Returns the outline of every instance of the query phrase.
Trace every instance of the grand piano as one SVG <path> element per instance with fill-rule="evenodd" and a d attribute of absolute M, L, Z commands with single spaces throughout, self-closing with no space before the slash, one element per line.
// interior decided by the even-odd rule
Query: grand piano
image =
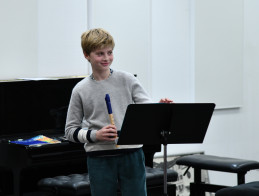
<path fill-rule="evenodd" d="M 28 192 L 37 191 L 37 183 L 41 178 L 74 173 L 85 173 L 87 169 L 86 164 L 86 155 L 82 144 L 68 142 L 64 136 L 64 128 L 67 110 L 71 94 L 73 87 L 83 78 L 77 77 L 71 78 L 31 80 L 0 81 L 0 195 L 13 195 L 18 196 Z M 43 135 L 60 141 L 62 143 L 34 146 L 28 146 L 10 143 L 10 141 L 21 139 L 27 139 L 38 135 Z M 155 152 L 161 151 L 161 145 L 144 146 L 144 151 L 146 158 L 146 165 L 153 167 L 153 159 Z"/>

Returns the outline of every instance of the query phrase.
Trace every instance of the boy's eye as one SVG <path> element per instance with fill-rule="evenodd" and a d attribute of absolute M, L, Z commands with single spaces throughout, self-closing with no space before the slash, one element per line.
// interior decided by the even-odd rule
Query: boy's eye
<path fill-rule="evenodd" d="M 96 52 L 95 54 L 100 57 L 104 55 L 106 53 L 104 52 Z M 111 51 L 109 51 L 108 50 L 107 55 L 112 55 L 113 53 L 112 49 Z"/>

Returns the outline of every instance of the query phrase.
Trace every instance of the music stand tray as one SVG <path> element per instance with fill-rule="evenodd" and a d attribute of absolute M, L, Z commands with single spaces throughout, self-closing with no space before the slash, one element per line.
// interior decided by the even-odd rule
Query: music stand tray
<path fill-rule="evenodd" d="M 172 104 L 154 103 L 149 104 L 130 104 L 127 108 L 121 129 L 120 136 L 118 140 L 118 145 L 147 144 L 147 145 L 158 144 L 164 144 L 164 195 L 167 195 L 167 144 L 179 144 L 202 143 L 204 139 L 215 107 L 215 103 L 176 103 Z"/>

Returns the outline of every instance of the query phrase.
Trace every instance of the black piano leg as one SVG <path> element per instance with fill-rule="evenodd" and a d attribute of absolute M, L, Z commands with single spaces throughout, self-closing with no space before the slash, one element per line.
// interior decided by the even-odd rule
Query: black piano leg
<path fill-rule="evenodd" d="M 21 170 L 19 169 L 13 169 L 13 187 L 14 191 L 12 192 L 14 192 L 14 196 L 22 196 L 21 183 L 21 178 L 20 180 L 21 176 Z"/>

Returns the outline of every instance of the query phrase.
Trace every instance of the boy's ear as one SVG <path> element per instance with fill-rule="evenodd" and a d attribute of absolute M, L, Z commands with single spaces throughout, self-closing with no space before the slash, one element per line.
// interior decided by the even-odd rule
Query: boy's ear
<path fill-rule="evenodd" d="M 87 54 L 85 51 L 83 52 L 85 57 L 89 62 L 89 54 Z"/>

